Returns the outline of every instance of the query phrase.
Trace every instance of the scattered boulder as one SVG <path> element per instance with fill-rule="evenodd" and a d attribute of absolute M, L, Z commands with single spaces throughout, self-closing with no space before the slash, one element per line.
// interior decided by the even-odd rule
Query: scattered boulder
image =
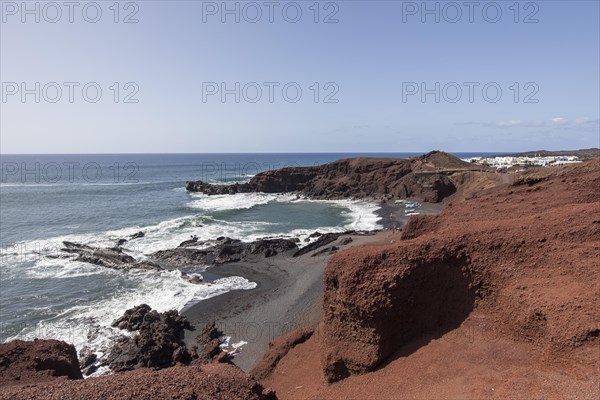
<path fill-rule="evenodd" d="M 113 371 L 118 372 L 144 367 L 158 368 L 156 369 L 171 367 L 177 363 L 188 364 L 192 361 L 192 353 L 187 349 L 183 340 L 184 336 L 184 330 L 194 330 L 185 316 L 179 315 L 177 311 L 173 310 L 161 313 L 151 309 L 148 305 L 143 304 L 126 311 L 124 316 L 114 321 L 112 325 L 129 331 L 138 332 L 133 336 L 122 336 L 111 349 L 107 358 L 107 363 Z"/>

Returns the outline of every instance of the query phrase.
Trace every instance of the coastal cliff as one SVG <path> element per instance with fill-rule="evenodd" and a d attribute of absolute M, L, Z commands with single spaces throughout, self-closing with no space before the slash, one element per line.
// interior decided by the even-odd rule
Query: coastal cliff
<path fill-rule="evenodd" d="M 275 193 L 292 193 L 316 199 L 367 198 L 381 200 L 408 198 L 415 198 L 427 202 L 439 202 L 455 193 L 457 189 L 457 181 L 454 176 L 480 170 L 450 154 L 438 151 L 433 151 L 422 156 L 404 159 L 382 158 L 358 158 L 342 159 L 325 165 L 304 167 L 290 167 L 274 170 L 265 171 L 254 176 L 249 182 L 230 185 L 214 185 L 199 181 L 190 181 L 186 183 L 186 190 L 194 192 L 200 192 L 210 195 L 254 192 Z"/>
<path fill-rule="evenodd" d="M 281 356 L 267 354 L 264 363 L 280 358 L 279 363 L 263 381 L 274 388 L 281 398 L 380 398 L 396 392 L 408 397 L 451 398 L 479 398 L 494 394 L 504 398 L 513 396 L 528 397 L 565 398 L 576 393 L 582 398 L 596 398 L 599 386 L 597 349 L 600 342 L 600 322 L 597 257 L 600 246 L 600 159 L 576 166 L 537 170 L 510 185 L 475 194 L 469 200 L 451 204 L 438 216 L 415 216 L 404 228 L 401 240 L 384 245 L 354 247 L 332 257 L 326 268 L 322 320 L 312 337 Z M 528 376 L 524 381 L 517 378 L 523 372 Z M 328 386 L 323 381 L 339 383 Z"/>

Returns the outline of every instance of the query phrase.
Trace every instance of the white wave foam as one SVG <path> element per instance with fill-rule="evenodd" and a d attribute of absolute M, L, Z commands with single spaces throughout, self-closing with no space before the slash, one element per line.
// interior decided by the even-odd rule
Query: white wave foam
<path fill-rule="evenodd" d="M 366 231 L 380 229 L 383 227 L 377 222 L 382 218 L 375 213 L 380 207 L 376 204 L 370 202 L 354 201 L 343 201 L 342 203 L 338 203 L 350 209 L 350 215 L 351 221 L 345 226 L 349 229 L 354 230 L 364 230 Z"/>
<path fill-rule="evenodd" d="M 365 230 L 365 231 L 381 229 L 382 227 L 378 221 L 382 218 L 375 213 L 380 209 L 379 205 L 373 202 L 361 200 L 354 200 L 350 199 L 344 200 L 318 200 L 302 198 L 297 198 L 292 201 L 299 202 L 316 202 L 340 206 L 348 209 L 348 221 L 345 225 L 341 227 L 345 230 Z M 339 232 L 339 227 L 333 232 Z"/>
<path fill-rule="evenodd" d="M 33 268 L 29 268 L 24 271 L 27 276 L 34 279 L 46 279 L 53 278 L 60 279 L 82 277 L 110 273 L 119 274 L 120 272 L 103 267 L 98 266 L 69 259 L 62 259 L 58 260 L 48 258 L 44 258 L 37 261 Z"/>
<path fill-rule="evenodd" d="M 42 255 L 61 255 L 62 241 L 68 241 L 101 247 L 112 247 L 120 238 L 126 238 L 140 231 L 146 233 L 143 237 L 127 241 L 123 246 L 125 252 L 140 260 L 157 251 L 174 248 L 192 236 L 196 236 L 201 241 L 209 240 L 221 236 L 225 236 L 246 241 L 253 241 L 266 236 L 283 238 L 296 237 L 304 239 L 316 230 L 325 233 L 349 230 L 375 230 L 381 228 L 376 212 L 379 206 L 375 203 L 353 200 L 310 200 L 288 195 L 250 193 L 243 194 L 216 196 L 194 195 L 193 205 L 204 210 L 248 209 L 260 204 L 275 202 L 299 203 L 304 202 L 319 202 L 345 208 L 346 222 L 338 226 L 328 226 L 306 229 L 278 230 L 278 224 L 261 221 L 231 221 L 221 220 L 209 215 L 191 215 L 164 221 L 154 225 L 144 226 L 135 226 L 102 232 L 65 235 L 46 239 L 20 242 L 12 246 L 3 247 L 0 251 L 5 267 L 5 271 L 10 272 L 11 267 L 26 261 L 35 261 L 34 271 L 27 271 L 31 276 L 58 277 L 65 277 L 97 273 L 97 268 L 81 263 L 60 263 L 62 270 L 56 267 L 56 261 Z"/>
<path fill-rule="evenodd" d="M 208 183 L 215 185 L 229 185 L 238 183 L 240 184 L 249 182 L 251 178 L 255 176 L 254 174 L 243 174 L 233 177 L 229 178 L 221 177 L 223 178 L 212 179 L 212 178 L 207 180 L 207 184 Z"/>
<path fill-rule="evenodd" d="M 210 284 L 193 284 L 182 279 L 179 271 L 168 271 L 154 272 L 140 271 L 132 272 L 123 276 L 125 290 L 120 290 L 112 296 L 81 306 L 75 306 L 48 320 L 42 321 L 34 327 L 25 330 L 8 340 L 21 339 L 30 340 L 34 338 L 54 338 L 73 343 L 78 351 L 90 349 L 98 354 L 100 358 L 105 355 L 115 337 L 126 333 L 110 326 L 113 320 L 121 316 L 125 310 L 144 303 L 161 312 L 173 309 L 181 311 L 187 304 L 219 295 L 232 290 L 247 290 L 256 288 L 256 283 L 251 282 L 244 278 L 235 276 L 218 279 Z"/>
<path fill-rule="evenodd" d="M 208 195 L 195 193 L 191 196 L 196 199 L 189 203 L 188 202 L 188 207 L 205 211 L 219 211 L 232 210 L 249 209 L 259 205 L 263 205 L 280 199 L 283 195 L 259 193 L 240 193 L 229 195 Z"/>

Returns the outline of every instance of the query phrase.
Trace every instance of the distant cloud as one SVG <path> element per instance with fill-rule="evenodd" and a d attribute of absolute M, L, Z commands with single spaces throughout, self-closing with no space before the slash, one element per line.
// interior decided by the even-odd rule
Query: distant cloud
<path fill-rule="evenodd" d="M 586 117 L 571 119 L 560 117 L 556 117 L 548 120 L 522 120 L 518 119 L 490 122 L 465 122 L 457 123 L 457 125 L 474 125 L 499 128 L 558 128 L 562 129 L 593 130 L 600 128 L 600 119 L 591 119 Z"/>

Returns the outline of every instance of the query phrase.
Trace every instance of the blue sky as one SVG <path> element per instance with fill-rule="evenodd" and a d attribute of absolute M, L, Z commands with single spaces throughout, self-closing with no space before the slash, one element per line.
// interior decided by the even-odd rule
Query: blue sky
<path fill-rule="evenodd" d="M 316 16 L 314 1 L 272 2 L 272 22 L 265 2 L 226 2 L 229 9 L 239 8 L 239 24 L 235 14 L 222 14 L 224 2 L 154 1 L 120 2 L 118 17 L 111 1 L 98 1 L 102 14 L 96 18 L 96 6 L 82 1 L 73 10 L 73 22 L 69 21 L 69 9 L 58 2 L 61 14 L 46 2 L 38 2 L 39 15 L 24 13 L 20 2 L 2 2 L 0 66 L 2 87 L 0 152 L 6 153 L 278 152 L 425 151 L 436 149 L 451 151 L 514 151 L 540 149 L 572 149 L 599 146 L 600 7 L 598 1 L 554 1 L 520 2 L 515 9 L 513 1 L 473 2 L 472 23 L 465 2 L 427 2 L 428 9 L 439 9 L 437 22 L 435 13 L 422 15 L 424 2 L 380 1 L 320 2 Z M 221 99 L 222 84 L 231 92 Z M 93 102 L 98 87 L 103 91 L 97 102 Z M 124 102 L 127 93 L 138 103 Z M 27 8 L 35 11 L 36 2 L 29 2 Z M 123 22 L 131 14 L 136 23 Z M 73 101 L 69 102 L 69 87 L 73 88 Z M 422 98 L 422 88 L 430 91 Z M 22 98 L 23 89 L 31 91 Z"/>

